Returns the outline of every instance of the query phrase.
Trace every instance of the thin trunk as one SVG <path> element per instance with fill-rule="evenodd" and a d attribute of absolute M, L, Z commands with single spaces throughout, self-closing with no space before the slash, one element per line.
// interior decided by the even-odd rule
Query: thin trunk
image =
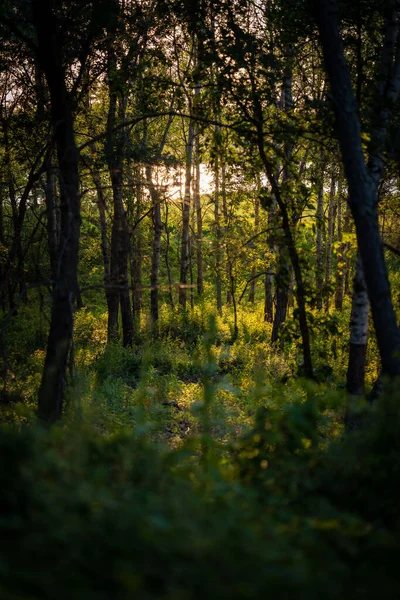
<path fill-rule="evenodd" d="M 57 192 L 57 170 L 50 159 L 46 173 L 46 184 L 45 191 L 47 211 L 47 233 L 51 272 L 52 279 L 54 284 L 57 278 L 58 270 L 59 227 L 58 203 Z"/>
<path fill-rule="evenodd" d="M 194 131 L 194 124 L 192 119 L 189 124 L 188 136 L 186 148 L 185 171 L 185 179 L 184 198 L 182 210 L 182 225 L 181 248 L 180 280 L 179 293 L 179 303 L 185 310 L 187 295 L 186 291 L 187 285 L 187 277 L 189 265 L 189 244 L 190 222 L 191 194 L 192 165 L 193 157 Z"/>
<path fill-rule="evenodd" d="M 141 166 L 136 166 L 135 173 L 136 201 L 134 215 L 134 222 L 137 223 L 135 227 L 134 233 L 131 239 L 131 252 L 130 261 L 131 265 L 132 295 L 132 304 L 133 316 L 136 321 L 140 323 L 140 317 L 142 305 L 142 231 L 141 224 L 138 222 L 141 217 L 141 213 L 143 204 L 143 192 Z"/>
<path fill-rule="evenodd" d="M 13 218 L 13 237 L 8 251 L 6 264 L 4 270 L 4 279 L 0 283 L 0 290 L 3 290 L 7 285 L 8 291 L 13 299 L 15 291 L 15 286 L 12 281 L 12 273 L 15 262 L 23 266 L 23 254 L 19 260 L 19 254 L 22 253 L 21 234 L 27 208 L 27 204 L 29 196 L 35 184 L 45 170 L 45 164 L 47 164 L 48 154 L 46 154 L 44 161 L 41 166 L 37 169 L 40 157 L 37 158 L 29 174 L 27 183 L 19 201 L 18 210 Z"/>
<path fill-rule="evenodd" d="M 257 234 L 259 229 L 259 197 L 257 193 L 254 203 L 254 233 Z M 253 279 L 250 284 L 249 297 L 249 302 L 254 304 L 255 300 L 256 279 Z M 256 275 L 256 270 L 253 266 L 252 272 L 252 276 Z"/>
<path fill-rule="evenodd" d="M 153 326 L 156 326 L 159 316 L 159 272 L 161 245 L 162 226 L 161 211 L 161 200 L 158 188 L 154 185 L 152 167 L 147 164 L 145 168 L 146 177 L 146 181 L 149 188 L 152 205 L 152 209 L 153 231 L 154 231 L 152 247 L 152 257 L 150 281 L 151 288 L 150 297 L 150 313 Z"/>
<path fill-rule="evenodd" d="M 114 132 L 117 121 L 117 106 L 119 110 L 119 120 L 123 121 L 125 114 L 125 106 L 121 100 L 118 104 L 115 80 L 116 59 L 111 40 L 108 51 L 109 95 L 109 104 L 107 120 L 106 154 L 112 189 L 113 201 L 113 221 L 111 239 L 110 286 L 108 325 L 108 341 L 118 338 L 118 318 L 119 306 L 121 310 L 121 315 L 124 346 L 132 345 L 134 328 L 128 285 L 128 261 L 130 241 L 126 215 L 123 202 L 123 143 L 120 136 Z"/>
<path fill-rule="evenodd" d="M 306 309 L 305 290 L 299 257 L 290 226 L 290 220 L 286 205 L 282 197 L 280 188 L 275 178 L 272 167 L 265 152 L 264 145 L 264 134 L 262 126 L 262 121 L 258 121 L 257 126 L 257 141 L 259 153 L 265 169 L 266 175 L 270 184 L 280 210 L 282 221 L 282 229 L 284 234 L 286 245 L 295 276 L 296 286 L 296 298 L 298 310 L 299 325 L 302 339 L 304 366 L 304 373 L 306 377 L 313 378 L 313 371 L 311 353 L 309 332 L 306 313 Z M 261 115 L 261 107 L 258 107 L 257 115 Z"/>
<path fill-rule="evenodd" d="M 204 291 L 203 272 L 203 255 L 202 242 L 203 230 L 202 215 L 200 191 L 200 139 L 198 131 L 195 138 L 195 175 L 194 198 L 194 206 L 196 214 L 196 252 L 197 274 L 197 292 L 198 296 L 202 295 Z"/>
<path fill-rule="evenodd" d="M 344 245 L 344 293 L 347 297 L 351 295 L 351 280 L 350 276 L 351 272 L 351 263 L 349 254 L 351 247 L 350 241 Z M 343 228 L 346 233 L 351 233 L 352 229 L 351 218 L 351 211 L 348 203 L 346 200 L 345 209 L 344 224 Z"/>
<path fill-rule="evenodd" d="M 189 241 L 189 266 L 190 288 L 190 303 L 191 309 L 193 312 L 194 308 L 194 287 L 193 266 L 193 260 L 192 249 L 193 247 L 192 242 L 192 238 L 190 238 Z"/>
<path fill-rule="evenodd" d="M 343 306 L 343 285 L 344 281 L 345 259 L 345 247 L 343 243 L 342 226 L 342 198 L 339 194 L 337 205 L 337 237 L 339 245 L 337 257 L 336 274 L 335 306 L 337 310 L 341 311 Z"/>
<path fill-rule="evenodd" d="M 316 225 L 317 229 L 316 238 L 316 305 L 318 310 L 322 310 L 323 271 L 323 182 L 323 174 L 319 184 L 317 204 Z"/>
<path fill-rule="evenodd" d="M 238 317 L 236 295 L 236 281 L 233 272 L 233 267 L 231 262 L 228 257 L 229 281 L 230 295 L 232 303 L 234 320 L 234 327 L 233 334 L 231 340 L 232 343 L 237 340 L 238 336 Z"/>
<path fill-rule="evenodd" d="M 271 338 L 271 342 L 274 343 L 278 341 L 281 327 L 286 320 L 288 304 L 289 281 L 290 275 L 288 267 L 288 256 L 282 247 L 279 252 L 278 259 L 276 282 L 276 306 Z"/>
<path fill-rule="evenodd" d="M 273 275 L 272 271 L 268 271 L 265 277 L 264 282 L 265 295 L 264 312 L 264 321 L 271 323 L 273 322 Z"/>
<path fill-rule="evenodd" d="M 133 275 L 134 249 L 136 242 L 136 236 L 141 234 L 138 230 L 140 223 L 136 223 L 138 211 L 137 205 L 139 201 L 137 197 L 137 184 L 135 180 L 134 171 L 132 160 L 128 157 L 126 165 L 126 169 L 127 183 L 125 196 L 127 209 L 127 222 L 129 233 L 129 245 L 128 268 L 128 272 L 130 276 L 131 288 L 131 294 L 132 316 L 135 331 L 140 328 L 140 320 L 136 314 L 135 301 L 135 284 Z"/>
<path fill-rule="evenodd" d="M 170 242 L 169 217 L 169 213 L 168 202 L 165 202 L 165 223 L 166 239 L 165 260 L 167 272 L 168 281 L 169 297 L 169 301 L 172 308 L 174 308 L 173 287 L 171 268 L 169 258 Z"/>
<path fill-rule="evenodd" d="M 108 314 L 110 314 L 110 299 L 111 295 L 110 284 L 110 275 L 111 271 L 110 264 L 110 248 L 107 234 L 106 203 L 100 173 L 95 163 L 92 169 L 92 178 L 96 189 L 97 199 L 97 205 L 99 213 L 99 219 L 101 238 L 101 246 L 103 261 L 103 277 L 106 301 L 107 302 Z M 94 144 L 91 147 L 92 156 L 95 162 L 96 148 Z"/>
<path fill-rule="evenodd" d="M 215 243 L 215 267 L 216 289 L 216 294 L 217 310 L 220 315 L 222 314 L 222 283 L 221 270 L 222 266 L 221 247 L 221 233 L 220 210 L 219 168 L 218 156 L 215 161 L 214 174 L 215 185 L 214 206 Z"/>
<path fill-rule="evenodd" d="M 108 342 L 118 340 L 119 294 L 120 277 L 119 270 L 118 257 L 120 253 L 121 240 L 120 239 L 122 225 L 121 221 L 122 217 L 121 213 L 122 209 L 119 202 L 122 202 L 122 190 L 118 190 L 118 181 L 114 182 L 113 189 L 113 216 L 111 240 L 110 267 L 110 283 L 108 299 Z M 110 177 L 114 176 L 118 180 L 118 175 L 114 165 L 114 128 L 116 119 L 117 99 L 116 94 L 112 92 L 110 86 L 109 95 L 109 103 L 107 128 L 108 132 L 106 144 L 107 161 L 109 170 Z M 122 168 L 120 168 L 119 178 L 122 178 Z M 109 63 L 109 72 L 113 69 Z M 111 58 L 108 59 L 111 63 Z"/>
<path fill-rule="evenodd" d="M 229 220 L 227 200 L 226 183 L 226 166 L 224 161 L 222 161 L 221 170 L 221 190 L 222 206 L 224 219 L 223 232 L 225 243 L 227 245 L 227 240 L 229 225 Z M 225 254 L 226 267 L 225 267 L 227 283 L 226 300 L 228 306 L 232 301 L 231 282 L 231 265 L 227 250 L 225 252 L 221 248 L 221 257 L 223 261 L 223 255 Z"/>
<path fill-rule="evenodd" d="M 265 289 L 264 317 L 265 322 L 273 323 L 274 318 L 273 303 L 274 299 L 273 294 L 273 277 L 274 277 L 272 269 L 268 269 L 268 271 L 265 277 L 264 285 Z M 268 229 L 272 229 L 275 220 L 276 206 L 276 201 L 274 201 L 268 212 Z M 275 254 L 275 245 L 273 241 L 273 236 L 269 234 L 268 239 L 268 244 L 272 253 Z"/>
<path fill-rule="evenodd" d="M 332 250 L 334 239 L 335 209 L 335 203 L 336 183 L 334 174 L 332 174 L 331 179 L 328 212 L 328 223 L 326 245 L 326 253 L 325 276 L 325 286 L 326 292 L 325 305 L 325 309 L 328 313 L 330 304 L 330 291 L 331 279 L 332 257 Z"/>
<path fill-rule="evenodd" d="M 194 269 L 196 242 L 196 203 L 195 199 L 196 193 L 196 166 L 195 162 L 196 158 L 195 153 L 196 150 L 195 143 L 196 138 L 194 138 L 194 160 L 192 178 L 192 204 L 190 218 L 191 223 L 190 225 L 189 248 L 189 265 L 190 287 L 190 300 L 191 310 L 194 310 L 195 291 L 196 285 L 195 287 Z"/>
<path fill-rule="evenodd" d="M 276 305 L 276 309 L 273 326 L 271 341 L 275 343 L 278 339 L 280 330 L 286 319 L 289 294 L 288 295 L 290 278 L 289 255 L 284 246 L 281 246 L 278 250 L 278 270 L 276 280 L 276 294 L 277 298 Z M 281 102 L 281 108 L 285 113 L 291 110 L 292 106 L 292 86 L 293 80 L 291 66 L 285 68 L 283 76 Z M 287 166 L 292 154 L 293 146 L 291 140 L 284 143 L 284 151 L 285 159 L 282 180 L 283 187 L 290 178 L 290 175 Z M 283 244 L 287 244 L 287 237 L 284 233 L 282 240 Z M 285 48 L 288 53 L 290 53 L 290 48 Z M 289 220 L 288 221 L 288 227 L 290 227 Z"/>

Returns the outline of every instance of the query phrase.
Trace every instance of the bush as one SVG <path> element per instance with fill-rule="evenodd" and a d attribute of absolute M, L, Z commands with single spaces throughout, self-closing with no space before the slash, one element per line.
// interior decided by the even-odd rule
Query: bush
<path fill-rule="evenodd" d="M 318 423 L 329 402 L 316 386 L 306 388 L 306 398 L 283 410 L 259 409 L 253 430 L 229 447 L 211 441 L 207 426 L 199 436 L 187 439 L 177 451 L 149 444 L 140 429 L 130 433 L 103 437 L 87 426 L 72 422 L 68 427 L 52 429 L 49 433 L 29 428 L 19 433 L 10 427 L 0 430 L 0 597 L 9 600 L 63 599 L 100 600 L 207 598 L 232 599 L 271 597 L 294 599 L 391 599 L 399 596 L 399 515 L 397 490 L 400 482 L 398 393 L 392 392 L 364 431 L 322 449 Z"/>

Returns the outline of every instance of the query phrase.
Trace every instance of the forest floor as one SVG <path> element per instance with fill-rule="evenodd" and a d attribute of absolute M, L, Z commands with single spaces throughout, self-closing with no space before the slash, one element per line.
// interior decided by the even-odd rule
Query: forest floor
<path fill-rule="evenodd" d="M 306 395 L 301 378 L 301 348 L 293 319 L 288 320 L 281 345 L 270 345 L 271 323 L 264 323 L 261 304 L 248 306 L 239 312 L 239 337 L 231 343 L 233 326 L 231 311 L 228 306 L 223 317 L 213 315 L 202 305 L 186 316 L 165 306 L 161 312 L 158 336 L 151 335 L 149 325 L 143 321 L 133 348 L 123 348 L 118 344 L 106 346 L 107 315 L 99 310 L 93 312 L 85 308 L 76 313 L 75 352 L 75 382 L 67 393 L 67 406 L 86 414 L 101 432 L 113 432 L 128 429 L 144 421 L 154 437 L 174 445 L 189 435 L 197 433 L 204 392 L 204 370 L 212 370 L 213 399 L 212 406 L 213 435 L 219 440 L 235 438 L 252 425 L 258 407 L 284 405 L 289 402 L 301 402 Z M 32 419 L 28 409 L 34 409 L 44 358 L 46 320 L 36 307 L 25 306 L 7 327 L 4 347 L 11 370 L 7 383 L 9 397 L 19 400 L 17 411 L 13 402 L 0 404 L 0 409 L 3 421 Z M 316 377 L 321 391 L 342 389 L 345 378 L 347 345 L 344 334 L 348 320 L 348 309 L 339 318 L 335 315 L 315 321 L 313 345 Z M 375 376 L 374 363 L 370 360 L 369 381 Z M 330 336 L 329 327 L 336 330 Z"/>
<path fill-rule="evenodd" d="M 212 314 L 204 303 L 185 315 L 164 305 L 161 311 L 158 335 L 154 336 L 148 323 L 143 320 L 133 348 L 123 348 L 120 344 L 106 345 L 107 315 L 100 308 L 94 311 L 84 308 L 76 313 L 75 334 L 75 382 L 67 391 L 66 413 L 85 415 L 101 432 L 110 433 L 145 425 L 151 437 L 175 447 L 183 439 L 201 431 L 201 413 L 204 400 L 204 376 L 209 370 L 213 399 L 211 405 L 212 435 L 220 441 L 234 439 L 252 426 L 257 409 L 261 406 L 276 408 L 292 403 L 301 403 L 307 395 L 301 375 L 302 361 L 299 335 L 293 317 L 288 318 L 280 344 L 270 345 L 271 324 L 263 321 L 263 306 L 247 305 L 239 311 L 239 336 L 232 344 L 233 320 L 230 308 L 226 306 L 223 317 Z M 0 418 L 4 421 L 33 422 L 36 400 L 44 358 L 46 320 L 37 307 L 24 306 L 6 329 L 4 348 L 11 371 L 8 377 L 7 386 L 9 396 L 23 402 L 0 403 Z M 346 331 L 349 320 L 349 306 L 339 315 L 310 315 L 314 364 L 317 386 L 321 393 L 339 391 L 342 403 L 337 422 L 339 426 L 343 412 L 343 393 L 346 369 L 347 349 Z M 372 383 L 377 371 L 376 349 L 370 344 L 368 362 L 367 382 Z"/>

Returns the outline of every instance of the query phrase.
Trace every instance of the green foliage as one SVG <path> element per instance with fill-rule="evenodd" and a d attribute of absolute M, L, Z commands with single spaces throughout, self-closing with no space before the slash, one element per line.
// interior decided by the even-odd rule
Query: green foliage
<path fill-rule="evenodd" d="M 148 442 L 142 428 L 105 437 L 83 423 L 74 421 L 67 428 L 54 427 L 50 432 L 4 428 L 0 432 L 0 484 L 2 489 L 0 519 L 0 596 L 6 600 L 64 599 L 195 598 L 254 598 L 269 595 L 294 599 L 393 598 L 399 594 L 398 564 L 399 550 L 397 488 L 400 482 L 398 393 L 394 390 L 372 415 L 369 428 L 322 450 L 319 420 L 333 401 L 316 386 L 307 386 L 303 400 L 279 410 L 259 409 L 253 429 L 231 446 L 210 444 L 206 435 L 189 438 L 178 450 L 169 450 Z M 212 382 L 216 369 L 211 342 L 204 340 L 208 359 L 204 364 L 205 408 L 215 402 Z M 207 461 L 199 460 L 207 449 Z"/>

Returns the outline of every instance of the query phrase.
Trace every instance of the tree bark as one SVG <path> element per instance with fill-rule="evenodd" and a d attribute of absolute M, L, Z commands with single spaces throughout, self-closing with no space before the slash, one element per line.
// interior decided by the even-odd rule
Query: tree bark
<path fill-rule="evenodd" d="M 106 205 L 106 201 L 101 180 L 100 172 L 95 164 L 96 156 L 96 148 L 94 143 L 91 147 L 92 158 L 94 163 L 91 171 L 93 182 L 95 186 L 97 195 L 97 205 L 99 213 L 99 219 L 101 238 L 101 248 L 103 260 L 103 277 L 106 301 L 107 302 L 108 314 L 110 314 L 111 308 L 110 300 L 112 297 L 112 293 L 110 287 L 111 268 L 110 263 L 110 250 L 107 232 Z"/>
<path fill-rule="evenodd" d="M 223 217 L 223 226 L 221 235 L 223 231 L 225 250 L 224 247 L 220 245 L 221 258 L 222 262 L 225 256 L 226 290 L 226 301 L 228 305 L 232 303 L 232 295 L 231 274 L 232 266 L 228 250 L 228 246 L 227 242 L 229 226 L 229 218 L 226 185 L 226 165 L 223 159 L 221 162 L 221 193 Z"/>
<path fill-rule="evenodd" d="M 111 183 L 113 199 L 113 221 L 111 237 L 110 286 L 108 324 L 108 341 L 118 339 L 118 320 L 119 306 L 121 310 L 121 315 L 124 346 L 132 345 L 134 328 L 128 285 L 128 262 L 130 239 L 123 199 L 123 142 L 120 133 L 114 133 L 117 120 L 117 112 L 118 100 L 115 81 L 116 59 L 113 47 L 113 40 L 110 40 L 108 51 L 109 99 L 107 122 L 106 154 Z M 124 120 L 125 110 L 121 98 L 119 102 L 120 121 Z"/>
<path fill-rule="evenodd" d="M 273 323 L 273 327 L 271 337 L 271 342 L 274 343 L 278 341 L 281 327 L 286 320 L 288 304 L 289 280 L 288 258 L 287 253 L 283 247 L 279 251 L 277 259 L 276 292 L 276 302 L 275 315 Z"/>
<path fill-rule="evenodd" d="M 284 246 L 279 246 L 277 254 L 278 254 L 277 261 L 278 265 L 276 279 L 276 308 L 271 339 L 273 343 L 278 340 L 280 330 L 286 319 L 289 295 L 289 286 L 290 276 L 289 257 Z M 291 66 L 286 66 L 283 75 L 281 101 L 281 109 L 286 113 L 291 110 L 293 102 L 292 95 L 292 88 L 293 78 Z M 286 141 L 284 145 L 284 151 L 285 159 L 282 178 L 282 187 L 290 178 L 288 169 L 288 165 L 293 149 L 293 145 L 290 141 Z M 284 245 L 287 240 L 286 235 L 282 235 L 282 241 Z M 286 48 L 286 54 L 291 55 L 291 49 Z"/>
<path fill-rule="evenodd" d="M 375 117 L 376 125 L 372 136 L 374 140 L 367 168 L 363 151 L 358 107 L 355 99 L 349 70 L 346 61 L 339 26 L 338 6 L 336 0 L 323 0 L 315 4 L 317 19 L 327 72 L 329 76 L 335 107 L 337 129 L 349 191 L 349 202 L 356 228 L 359 251 L 362 260 L 383 372 L 390 376 L 400 375 L 400 360 L 399 356 L 400 336 L 392 301 L 390 286 L 379 229 L 377 210 L 378 184 L 382 176 L 384 166 L 383 153 L 389 119 L 394 102 L 397 97 L 400 83 L 400 57 L 398 51 L 392 62 L 385 60 L 394 28 L 397 33 L 397 13 L 396 4 L 391 2 L 392 10 L 387 19 L 385 41 L 382 52 L 382 85 L 384 90 Z M 386 74 L 387 62 L 390 67 L 390 77 Z"/>
<path fill-rule="evenodd" d="M 349 358 L 347 374 L 346 387 L 348 393 L 348 399 L 345 418 L 346 427 L 351 430 L 358 428 L 360 419 L 357 411 L 357 407 L 360 398 L 364 393 L 364 389 L 369 318 L 369 309 L 368 294 L 364 276 L 362 261 L 359 253 L 357 253 L 356 270 L 353 285 L 352 312 L 351 311 L 350 330 Z"/>
<path fill-rule="evenodd" d="M 170 243 L 169 215 L 168 202 L 165 202 L 165 224 L 166 238 L 165 259 L 165 263 L 167 271 L 168 283 L 169 297 L 169 301 L 172 308 L 174 308 L 173 287 L 171 268 L 169 257 Z"/>
<path fill-rule="evenodd" d="M 284 234 L 286 245 L 295 276 L 296 284 L 296 298 L 298 310 L 299 325 L 302 338 L 304 369 L 305 376 L 309 378 L 313 378 L 313 368 L 312 363 L 309 332 L 306 313 L 305 290 L 299 257 L 291 229 L 288 211 L 285 202 L 282 197 L 280 189 L 273 172 L 272 166 L 265 152 L 264 143 L 264 134 L 262 124 L 262 119 L 257 119 L 257 143 L 260 157 L 264 166 L 265 172 L 280 210 L 282 221 L 282 229 Z M 257 116 L 262 116 L 261 107 L 258 107 Z"/>
<path fill-rule="evenodd" d="M 273 272 L 271 268 L 267 272 L 264 282 L 265 293 L 264 310 L 264 321 L 267 322 L 273 323 L 274 318 L 274 314 L 273 279 Z M 269 208 L 268 215 L 268 229 L 271 230 L 273 226 L 275 220 L 276 206 L 276 201 L 274 198 L 273 205 Z M 271 250 L 274 254 L 274 244 L 272 235 L 268 235 L 267 242 Z"/>
<path fill-rule="evenodd" d="M 151 165 L 146 165 L 145 169 L 146 175 L 146 179 L 149 190 L 152 203 L 152 211 L 153 231 L 154 231 L 152 247 L 152 257 L 150 283 L 151 287 L 150 298 L 150 311 L 152 324 L 155 327 L 158 321 L 159 315 L 159 272 L 161 245 L 162 224 L 161 213 L 161 200 L 158 188 L 154 183 Z"/>
<path fill-rule="evenodd" d="M 185 170 L 185 180 L 184 197 L 182 211 L 182 225 L 181 248 L 180 276 L 179 297 L 179 303 L 185 310 L 187 295 L 187 277 L 189 265 L 189 244 L 190 222 L 191 196 L 192 163 L 193 159 L 194 129 L 194 124 L 192 119 L 189 124 L 188 135 L 186 147 Z"/>
<path fill-rule="evenodd" d="M 59 231 L 59 223 L 57 189 L 57 171 L 50 158 L 46 172 L 46 184 L 45 191 L 47 211 L 47 233 L 51 272 L 52 279 L 54 284 L 57 278 L 58 266 Z"/>
<path fill-rule="evenodd" d="M 50 327 L 45 362 L 39 394 L 39 417 L 45 424 L 51 424 L 61 417 L 68 359 L 73 337 L 73 305 L 76 292 L 79 241 L 81 216 L 80 207 L 78 160 L 79 156 L 74 136 L 74 122 L 70 97 L 67 90 L 65 69 L 63 65 L 62 49 L 54 35 L 49 35 L 49 31 L 55 32 L 59 28 L 52 0 L 32 0 L 33 16 L 38 46 L 38 60 L 41 70 L 45 75 L 50 94 L 52 123 L 56 142 L 59 167 L 60 187 L 60 246 L 58 260 L 58 275 L 55 283 L 52 304 Z"/>
<path fill-rule="evenodd" d="M 264 290 L 265 294 L 264 309 L 264 321 L 271 323 L 273 322 L 273 274 L 271 270 L 267 272 L 264 281 Z"/>
<path fill-rule="evenodd" d="M 135 228 L 131 240 L 131 252 L 130 256 L 132 288 L 132 305 L 133 317 L 139 326 L 142 306 L 142 230 L 140 221 L 143 204 L 143 192 L 141 166 L 135 167 L 135 177 L 136 199 L 134 217 Z"/>
<path fill-rule="evenodd" d="M 254 201 L 254 233 L 257 234 L 259 227 L 259 198 L 258 193 Z M 254 304 L 255 300 L 256 279 L 253 279 L 250 284 L 249 297 L 249 302 Z M 252 277 L 256 274 L 254 267 L 252 271 Z"/>
<path fill-rule="evenodd" d="M 343 306 L 343 296 L 344 276 L 344 272 L 346 264 L 345 257 L 345 248 L 343 243 L 342 226 L 342 198 L 339 194 L 337 204 L 337 237 L 339 245 L 337 256 L 336 273 L 335 307 L 337 310 L 341 311 Z"/>
<path fill-rule="evenodd" d="M 332 257 L 332 249 L 334 241 L 335 210 L 335 203 L 336 183 L 334 174 L 332 174 L 331 178 L 329 199 L 328 212 L 328 224 L 326 244 L 325 282 L 326 295 L 325 300 L 325 309 L 328 313 L 330 305 L 331 279 Z"/>
<path fill-rule="evenodd" d="M 357 255 L 356 270 L 353 285 L 353 291 L 352 308 L 350 324 L 350 342 L 349 359 L 347 375 L 347 389 L 350 394 L 359 396 L 364 393 L 364 383 L 366 360 L 366 355 L 368 336 L 369 312 L 369 306 L 367 288 L 365 283 L 363 267 L 359 252 Z"/>
<path fill-rule="evenodd" d="M 196 253 L 197 275 L 197 292 L 198 296 L 202 295 L 204 291 L 203 270 L 203 251 L 202 244 L 203 228 L 200 189 L 200 182 L 201 178 L 200 171 L 200 140 L 199 133 L 197 130 L 195 140 L 195 175 L 194 198 L 194 206 L 196 214 Z"/>
<path fill-rule="evenodd" d="M 222 266 L 221 237 L 222 231 L 220 213 L 220 182 L 219 161 L 217 156 L 216 158 L 214 168 L 214 181 L 215 185 L 214 202 L 214 215 L 215 237 L 214 247 L 215 257 L 215 270 L 216 292 L 216 296 L 217 310 L 220 315 L 222 314 L 222 277 L 221 272 Z"/>
<path fill-rule="evenodd" d="M 324 183 L 322 174 L 320 183 L 319 183 L 317 204 L 316 225 L 317 230 L 316 235 L 316 305 L 318 310 L 322 310 L 323 272 L 323 187 Z"/>

